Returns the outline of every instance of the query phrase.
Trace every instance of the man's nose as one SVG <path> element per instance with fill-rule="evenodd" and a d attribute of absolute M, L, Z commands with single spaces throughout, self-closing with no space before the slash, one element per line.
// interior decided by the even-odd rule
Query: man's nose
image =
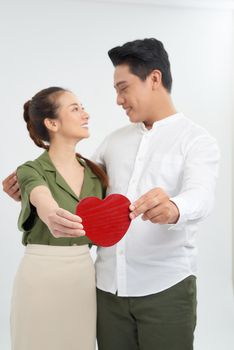
<path fill-rule="evenodd" d="M 116 99 L 116 103 L 119 105 L 123 105 L 124 101 L 123 97 L 118 94 Z"/>

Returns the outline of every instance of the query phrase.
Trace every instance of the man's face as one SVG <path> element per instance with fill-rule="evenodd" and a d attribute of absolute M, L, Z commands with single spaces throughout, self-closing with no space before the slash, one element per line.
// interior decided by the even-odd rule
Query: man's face
<path fill-rule="evenodd" d="M 130 67 L 126 64 L 116 66 L 114 74 L 114 86 L 116 90 L 117 94 L 117 104 L 122 106 L 129 118 L 131 122 L 147 122 L 152 116 L 152 111 L 151 113 L 152 105 L 152 80 L 150 74 L 144 82 L 137 76 L 130 72 L 129 68 Z"/>

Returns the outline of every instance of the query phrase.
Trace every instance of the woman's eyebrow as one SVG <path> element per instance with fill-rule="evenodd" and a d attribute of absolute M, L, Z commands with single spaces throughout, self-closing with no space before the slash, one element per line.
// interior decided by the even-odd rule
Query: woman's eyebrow
<path fill-rule="evenodd" d="M 78 107 L 80 106 L 76 103 L 73 103 L 68 106 L 78 106 Z"/>

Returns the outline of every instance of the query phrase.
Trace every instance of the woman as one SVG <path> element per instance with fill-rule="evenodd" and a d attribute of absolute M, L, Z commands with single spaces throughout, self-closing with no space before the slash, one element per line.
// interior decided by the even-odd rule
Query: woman
<path fill-rule="evenodd" d="M 91 195 L 102 198 L 107 184 L 107 179 L 105 173 L 93 163 L 76 154 L 75 148 L 77 143 L 81 140 L 89 137 L 88 122 L 89 117 L 75 95 L 69 91 L 58 87 L 53 87 L 42 90 L 24 105 L 24 117 L 30 136 L 36 145 L 45 149 L 44 153 L 36 160 L 27 162 L 17 169 L 17 176 L 21 191 L 22 207 L 18 223 L 19 228 L 23 233 L 23 244 L 26 245 L 26 250 L 15 279 L 12 299 L 11 322 L 12 350 L 94 350 L 96 335 L 96 312 L 95 277 L 94 268 L 88 246 L 91 242 L 85 235 L 82 224 L 82 220 L 74 214 L 77 203 L 80 199 Z M 62 228 L 66 221 L 61 215 L 65 210 L 69 218 L 70 228 L 64 233 Z M 60 217 L 60 226 L 56 229 L 50 229 L 53 219 Z"/>

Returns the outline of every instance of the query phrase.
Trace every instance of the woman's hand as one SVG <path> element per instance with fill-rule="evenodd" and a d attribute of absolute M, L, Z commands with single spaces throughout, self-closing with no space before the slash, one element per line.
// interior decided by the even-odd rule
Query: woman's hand
<path fill-rule="evenodd" d="M 12 198 L 17 201 L 20 201 L 21 199 L 21 195 L 18 182 L 17 181 L 16 172 L 14 172 L 11 174 L 6 178 L 2 181 L 3 191 L 6 193 Z"/>
<path fill-rule="evenodd" d="M 84 236 L 85 232 L 83 229 L 82 220 L 79 216 L 75 215 L 64 209 L 59 207 L 57 203 L 52 196 L 49 188 L 43 185 L 41 185 L 36 187 L 31 191 L 30 196 L 30 201 L 37 211 L 38 215 L 43 222 L 47 225 L 52 235 L 57 238 L 60 237 L 77 237 Z"/>
<path fill-rule="evenodd" d="M 85 231 L 83 229 L 82 220 L 79 216 L 75 215 L 64 209 L 60 208 L 56 208 L 49 213 L 47 217 L 47 225 L 50 230 L 50 231 L 54 237 L 58 238 L 59 237 L 78 237 L 83 236 L 85 235 Z"/>

